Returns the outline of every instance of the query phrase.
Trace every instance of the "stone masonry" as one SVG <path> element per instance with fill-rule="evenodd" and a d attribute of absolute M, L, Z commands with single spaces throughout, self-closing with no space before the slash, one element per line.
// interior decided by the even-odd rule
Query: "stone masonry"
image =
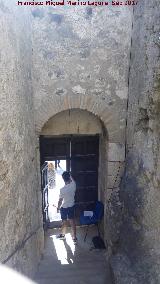
<path fill-rule="evenodd" d="M 41 195 L 40 191 L 38 167 L 37 168 L 36 140 L 33 114 L 34 114 L 31 77 L 31 73 L 32 63 L 31 58 L 32 54 L 31 43 L 31 20 L 30 15 L 27 10 L 21 8 L 21 12 L 15 6 L 14 1 L 6 0 L 0 2 L 0 48 L 1 52 L 0 93 L 1 98 L 0 125 L 0 139 L 1 143 L 0 158 L 0 216 L 1 220 L 0 225 L 0 261 L 26 274 L 30 275 L 34 273 L 39 258 L 43 248 L 43 237 L 41 207 Z"/>
<path fill-rule="evenodd" d="M 111 239 L 114 256 L 111 259 L 112 266 L 115 277 L 115 283 L 140 283 L 153 284 L 160 283 L 160 274 L 159 270 L 160 260 L 159 256 L 160 252 L 160 236 L 159 232 L 160 228 L 160 152 L 159 148 L 160 142 L 160 131 L 159 127 L 160 119 L 160 52 L 160 16 L 159 1 L 140 1 L 139 6 L 134 9 L 134 15 L 129 82 L 129 104 L 127 118 L 127 156 L 125 169 L 125 173 L 122 180 L 119 194 L 116 197 L 112 196 L 110 207 L 112 211 L 111 222 L 110 231 Z"/>
<path fill-rule="evenodd" d="M 155 284 L 160 283 L 159 267 L 160 263 L 159 231 L 160 213 L 160 196 L 159 192 L 160 182 L 160 153 L 159 149 L 160 135 L 159 129 L 160 93 L 160 58 L 159 54 L 160 44 L 159 21 L 160 17 L 159 0 L 139 0 L 138 6 L 132 7 L 123 6 L 93 7 L 31 7 L 17 6 L 14 0 L 0 0 L 1 72 L 0 86 L 1 106 L 0 139 L 1 143 L 0 192 L 0 214 L 1 218 L 0 231 L 0 261 L 28 275 L 33 275 L 35 271 L 43 249 L 43 235 L 41 205 L 39 148 L 39 135 L 44 134 L 49 135 L 75 133 L 80 128 L 84 135 L 88 133 L 87 128 L 93 133 L 101 133 L 100 149 L 101 153 L 99 171 L 104 167 L 104 171 L 98 186 L 105 189 L 99 195 L 105 204 L 104 229 L 104 237 L 108 251 L 110 264 L 116 284 L 130 284 L 135 283 Z M 68 112 L 73 116 L 73 125 L 68 126 L 69 118 Z M 57 119 L 62 122 L 65 118 L 64 126 L 59 128 L 57 124 Z M 88 126 L 84 120 L 89 121 Z"/>
<path fill-rule="evenodd" d="M 108 136 L 108 142 L 106 145 L 106 152 L 108 152 L 108 170 L 110 173 L 107 177 L 104 187 L 105 192 L 104 197 L 106 201 L 109 199 L 110 195 L 113 190 L 118 190 L 120 179 L 123 173 L 125 156 L 125 134 L 128 88 L 128 76 L 130 53 L 133 12 L 131 7 L 114 7 L 110 6 L 106 9 L 99 7 L 88 10 L 88 8 L 76 7 L 55 8 L 49 7 L 34 8 L 32 11 L 33 21 L 33 83 L 36 125 L 37 136 L 39 135 L 44 124 L 52 117 L 56 114 L 69 109 L 80 109 L 85 110 L 99 117 L 107 130 Z M 110 238 L 106 234 L 105 239 Z"/>

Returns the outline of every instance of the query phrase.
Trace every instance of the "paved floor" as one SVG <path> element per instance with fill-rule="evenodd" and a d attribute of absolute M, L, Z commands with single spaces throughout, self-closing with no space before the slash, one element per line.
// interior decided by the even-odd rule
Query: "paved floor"
<path fill-rule="evenodd" d="M 71 236 L 69 228 L 66 235 L 66 240 L 57 240 L 55 235 L 59 233 L 58 229 L 54 229 L 48 230 L 46 237 L 44 254 L 35 278 L 35 282 L 41 284 L 111 284 L 109 270 L 107 265 L 106 254 L 106 250 L 98 250 L 92 249 L 92 237 L 98 234 L 93 226 L 89 231 L 86 242 L 83 241 L 84 236 L 86 228 L 77 228 L 78 243 L 74 246 Z"/>

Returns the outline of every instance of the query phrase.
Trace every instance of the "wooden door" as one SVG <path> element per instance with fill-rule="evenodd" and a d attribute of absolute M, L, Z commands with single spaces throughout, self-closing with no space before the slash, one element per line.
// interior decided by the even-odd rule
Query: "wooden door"
<path fill-rule="evenodd" d="M 40 136 L 40 146 L 41 160 L 41 164 L 44 164 L 45 161 L 54 161 L 63 160 L 67 160 L 67 170 L 70 170 L 70 138 L 68 137 L 63 137 L 59 138 L 55 137 L 50 137 Z"/>
<path fill-rule="evenodd" d="M 98 168 L 99 140 L 99 136 L 84 136 L 82 137 L 72 137 L 71 144 L 71 169 L 72 175 L 76 182 L 77 187 L 76 196 L 76 203 L 80 209 L 85 208 L 92 209 L 93 205 L 98 199 Z"/>

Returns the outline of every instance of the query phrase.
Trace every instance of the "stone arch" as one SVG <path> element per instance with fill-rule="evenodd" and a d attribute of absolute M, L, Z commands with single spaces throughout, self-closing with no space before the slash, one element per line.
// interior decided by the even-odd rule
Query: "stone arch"
<path fill-rule="evenodd" d="M 95 135 L 99 134 L 99 158 L 98 181 L 98 195 L 99 199 L 104 201 L 105 192 L 106 186 L 106 176 L 105 174 L 107 170 L 107 160 L 108 138 L 108 134 L 102 121 L 96 116 L 89 112 L 85 110 L 75 109 L 67 110 L 60 112 L 49 119 L 45 124 L 41 131 L 41 135 L 46 136 L 56 136 L 60 137 L 64 135 Z"/>
<path fill-rule="evenodd" d="M 95 135 L 99 134 L 99 155 L 98 178 L 98 199 L 102 201 L 106 205 L 105 198 L 106 194 L 105 194 L 107 186 L 107 164 L 108 142 L 108 134 L 103 122 L 99 118 L 99 117 L 88 111 L 74 108 L 74 109 L 62 111 L 51 117 L 44 125 L 42 129 L 40 134 L 44 136 L 56 136 L 61 137 L 64 135 Z M 104 231 L 103 225 L 102 230 Z"/>
<path fill-rule="evenodd" d="M 120 119 L 119 111 L 111 108 L 106 102 L 101 101 L 95 96 L 78 95 L 76 96 L 66 96 L 48 97 L 42 102 L 40 106 L 35 109 L 35 116 L 36 132 L 39 134 L 43 126 L 50 118 L 58 113 L 68 109 L 80 109 L 88 111 L 99 117 L 104 124 L 108 132 L 109 141 L 113 143 L 119 143 L 124 144 L 125 125 L 124 120 Z"/>
<path fill-rule="evenodd" d="M 108 171 L 107 196 L 106 198 L 108 199 L 112 191 L 119 186 L 120 178 L 122 175 L 124 166 L 125 158 L 125 131 L 126 123 L 125 118 L 121 119 L 121 115 L 122 111 L 118 111 L 118 107 L 114 108 L 110 106 L 104 101 L 100 100 L 98 96 L 92 95 L 76 94 L 78 95 L 62 96 L 56 96 L 50 97 L 46 96 L 45 100 L 42 100 L 35 108 L 35 116 L 36 130 L 38 137 L 45 123 L 52 117 L 58 113 L 66 110 L 77 109 L 85 110 L 97 116 L 102 121 L 104 125 L 107 130 L 108 134 Z"/>
<path fill-rule="evenodd" d="M 87 135 L 85 134 L 91 135 L 103 133 L 103 135 L 107 137 L 107 141 L 108 139 L 108 134 L 107 130 L 104 125 L 104 124 L 100 118 L 89 111 L 75 108 L 71 109 L 68 109 L 58 113 L 52 116 L 44 125 L 41 131 L 41 135 L 57 135 L 70 134 L 68 135 L 74 134 L 78 135 L 79 134 L 84 135 L 82 134 Z"/>
<path fill-rule="evenodd" d="M 67 99 L 60 103 L 60 100 L 57 101 L 56 104 L 49 104 L 49 102 L 46 102 L 41 109 L 37 113 L 36 119 L 37 119 L 36 125 L 36 129 L 38 133 L 38 135 L 42 133 L 44 129 L 44 125 L 48 123 L 50 119 L 67 110 L 71 110 L 78 109 L 82 111 L 85 111 L 97 117 L 101 122 L 103 126 L 107 131 L 107 144 L 103 143 L 103 147 L 105 147 L 105 152 L 104 152 L 106 164 L 106 175 L 103 171 L 103 178 L 105 179 L 104 190 L 102 194 L 105 205 L 105 213 L 107 210 L 107 203 L 112 193 L 119 190 L 119 185 L 121 177 L 123 173 L 125 158 L 125 150 L 124 143 L 122 143 L 121 136 L 115 136 L 112 134 L 118 133 L 118 129 L 114 125 L 119 126 L 118 120 L 118 116 L 113 114 L 108 108 L 101 105 L 99 107 L 91 100 L 85 98 L 85 104 L 72 102 L 72 106 Z M 105 228 L 107 223 L 106 216 L 108 214 L 105 214 L 104 227 L 104 232 L 108 232 Z M 120 131 L 122 136 L 123 134 L 123 129 L 119 129 L 119 133 Z M 104 239 L 109 239 L 106 235 Z"/>

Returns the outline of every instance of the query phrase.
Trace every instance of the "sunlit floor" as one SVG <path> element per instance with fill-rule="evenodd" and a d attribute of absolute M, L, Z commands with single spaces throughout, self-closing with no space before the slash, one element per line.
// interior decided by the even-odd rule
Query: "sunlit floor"
<path fill-rule="evenodd" d="M 96 227 L 92 226 L 89 231 L 86 242 L 83 241 L 86 228 L 77 228 L 77 233 L 78 241 L 76 245 L 73 243 L 70 232 L 69 227 L 68 229 L 65 240 L 60 240 L 56 239 L 56 236 L 60 231 L 57 229 L 48 230 L 45 241 L 45 248 L 43 258 L 41 261 L 38 271 L 35 278 L 35 282 L 41 284 L 107 284 L 111 284 L 110 277 L 107 261 L 107 256 L 105 250 L 101 250 L 93 249 L 92 238 L 93 236 L 97 235 Z"/>

